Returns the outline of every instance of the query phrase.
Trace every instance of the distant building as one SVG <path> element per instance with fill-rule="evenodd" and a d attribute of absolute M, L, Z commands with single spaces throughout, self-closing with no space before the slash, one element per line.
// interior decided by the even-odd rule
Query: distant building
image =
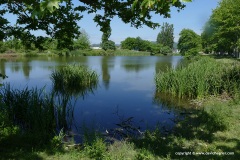
<path fill-rule="evenodd" d="M 90 47 L 93 49 L 97 50 L 98 49 L 103 49 L 100 47 Z"/>

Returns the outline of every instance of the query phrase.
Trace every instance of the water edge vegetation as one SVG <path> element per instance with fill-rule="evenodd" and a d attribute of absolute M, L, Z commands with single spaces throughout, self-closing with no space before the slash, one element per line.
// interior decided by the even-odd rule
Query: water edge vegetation
<path fill-rule="evenodd" d="M 98 76 L 96 72 L 86 67 L 81 65 L 74 64 L 72 65 L 68 65 L 64 66 L 59 69 L 55 69 L 51 74 L 50 78 L 52 81 L 54 88 L 55 91 L 59 91 L 61 93 L 72 93 L 70 94 L 76 93 L 76 94 L 81 92 L 81 93 L 83 96 L 85 92 L 90 91 L 97 87 L 98 81 Z"/>
<path fill-rule="evenodd" d="M 14 159 L 18 158 L 27 159 L 117 159 L 171 159 L 176 158 L 193 159 L 237 159 L 240 157 L 239 142 L 240 140 L 238 136 L 240 132 L 239 120 L 240 106 L 239 97 L 236 90 L 229 90 L 230 95 L 225 92 L 218 92 L 201 100 L 197 99 L 198 105 L 190 111 L 185 112 L 185 120 L 177 122 L 176 126 L 173 131 L 166 134 L 162 134 L 163 129 L 156 126 L 155 130 L 146 130 L 140 138 L 128 136 L 126 139 L 113 141 L 113 143 L 109 143 L 102 134 L 95 131 L 86 129 L 85 138 L 83 144 L 70 144 L 62 143 L 62 139 L 67 134 L 63 131 L 59 132 L 54 132 L 56 126 L 62 129 L 65 123 L 64 118 L 66 115 L 63 108 L 69 108 L 68 97 L 63 98 L 60 105 L 55 104 L 53 93 L 46 96 L 42 90 L 31 89 L 17 90 L 10 89 L 10 85 L 1 87 L 1 110 L 0 114 L 1 122 L 0 142 L 1 158 L 6 159 Z M 201 58 L 183 67 L 179 67 L 182 69 L 195 66 L 200 67 L 195 62 L 209 63 L 207 62 L 215 63 L 216 60 Z M 231 152 L 235 155 L 210 155 L 206 156 L 200 155 L 189 155 L 194 152 L 215 153 Z M 237 60 L 226 61 L 218 60 L 223 66 L 232 65 L 237 65 Z M 61 113 L 58 117 L 58 121 L 53 117 L 53 113 Z M 190 154 L 179 156 L 181 155 L 175 154 L 180 152 Z M 52 109 L 57 105 L 60 107 L 58 111 Z M 45 121 L 50 118 L 52 121 Z M 62 122 L 60 125 L 55 122 Z M 233 72 L 225 72 L 230 74 Z M 62 121 L 59 120 L 62 116 Z M 197 95 L 192 97 L 198 97 Z"/>

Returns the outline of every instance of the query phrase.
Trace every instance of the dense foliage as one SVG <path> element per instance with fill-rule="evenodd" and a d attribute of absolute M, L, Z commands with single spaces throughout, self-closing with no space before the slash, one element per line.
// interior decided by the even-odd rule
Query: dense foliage
<path fill-rule="evenodd" d="M 161 31 L 159 33 L 157 37 L 157 43 L 162 44 L 164 46 L 166 46 L 170 48 L 171 49 L 173 48 L 174 40 L 174 29 L 173 24 L 163 23 L 162 28 L 161 26 Z"/>
<path fill-rule="evenodd" d="M 121 48 L 124 49 L 134 50 L 141 51 L 149 51 L 150 49 L 151 42 L 150 42 L 146 40 L 144 40 L 139 37 L 135 38 L 129 37 L 127 38 L 123 41 L 121 43 Z"/>
<path fill-rule="evenodd" d="M 128 38 L 121 42 L 121 48 L 124 49 L 140 51 L 147 51 L 151 53 L 152 55 L 156 54 L 160 54 L 167 55 L 172 53 L 172 51 L 170 47 L 166 46 L 162 45 L 164 44 L 160 44 L 153 42 L 149 42 L 151 41 L 144 40 L 139 37 L 135 38 L 128 37 Z"/>
<path fill-rule="evenodd" d="M 73 49 L 76 50 L 81 49 L 79 50 L 90 49 L 90 42 L 88 34 L 84 31 L 81 31 L 81 35 L 75 40 L 74 39 L 73 45 Z"/>
<path fill-rule="evenodd" d="M 73 40 L 78 38 L 80 34 L 79 27 L 77 23 L 82 17 L 83 12 L 89 13 L 97 13 L 93 19 L 100 27 L 100 29 L 103 33 L 103 39 L 107 41 L 111 33 L 110 23 L 113 17 L 118 16 L 124 23 L 128 23 L 137 28 L 147 24 L 148 27 L 155 28 L 159 26 L 159 24 L 152 21 L 151 14 L 153 11 L 157 14 L 163 15 L 165 17 L 170 17 L 170 7 L 175 7 L 180 10 L 186 6 L 180 0 L 168 1 L 142 0 L 144 1 L 132 0 L 124 1 L 100 0 L 102 1 L 94 0 L 79 0 L 80 3 L 76 4 L 73 0 L 23 0 L 19 1 L 9 0 L 2 0 L 0 3 L 0 41 L 5 38 L 9 37 L 13 35 L 14 38 L 21 39 L 26 48 L 31 48 L 31 43 L 34 43 L 36 47 L 42 50 L 42 46 L 37 44 L 44 43 L 47 37 L 57 40 L 57 49 L 65 49 L 73 50 Z M 17 25 L 11 25 L 3 16 L 10 13 L 17 17 Z M 42 31 L 46 36 L 36 36 L 33 31 Z"/>
<path fill-rule="evenodd" d="M 172 49 L 170 47 L 162 45 L 163 44 L 151 43 L 150 48 L 150 50 L 152 55 L 157 54 L 167 55 L 172 54 Z"/>
<path fill-rule="evenodd" d="M 178 43 L 178 49 L 180 50 L 180 54 L 186 56 L 192 56 L 196 55 L 200 52 L 202 48 L 201 43 L 201 37 L 194 32 L 193 30 L 189 29 L 184 29 L 179 33 L 180 37 Z"/>
<path fill-rule="evenodd" d="M 106 51 L 107 50 L 116 50 L 115 42 L 111 41 L 112 40 L 108 40 L 104 42 L 101 44 L 102 49 Z"/>
<path fill-rule="evenodd" d="M 202 33 L 203 45 L 204 48 L 206 53 L 215 52 L 220 52 L 221 54 L 226 53 L 232 54 L 233 53 L 237 53 L 239 52 L 240 30 L 239 20 L 240 18 L 240 14 L 239 10 L 240 0 L 222 0 L 217 8 L 213 10 L 212 14 L 210 18 L 207 23 L 206 23 Z"/>

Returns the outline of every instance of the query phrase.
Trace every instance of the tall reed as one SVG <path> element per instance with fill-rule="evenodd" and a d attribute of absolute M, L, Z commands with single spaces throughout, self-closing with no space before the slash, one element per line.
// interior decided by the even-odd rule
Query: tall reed
<path fill-rule="evenodd" d="M 57 70 L 57 69 L 53 71 L 50 77 L 51 81 L 52 80 L 54 87 L 55 90 L 60 92 L 63 93 L 70 93 L 74 94 L 81 93 L 83 96 L 86 92 L 94 90 L 95 89 L 98 83 L 98 76 L 96 72 L 87 68 L 87 67 L 79 65 L 67 65 Z"/>
<path fill-rule="evenodd" d="M 10 85 L 6 84 L 0 89 L 1 105 L 1 110 L 5 113 L 8 118 L 14 125 L 18 126 L 23 133 L 30 133 L 34 135 L 38 135 L 38 139 L 40 136 L 43 140 L 47 140 L 53 136 L 57 130 L 60 130 L 61 128 L 68 129 L 69 124 L 69 120 L 71 120 L 72 113 L 68 113 L 73 111 L 73 107 L 70 100 L 71 100 L 69 95 L 62 95 L 54 93 L 47 94 L 44 92 L 44 88 L 40 89 L 35 88 L 31 89 L 26 88 L 21 90 L 11 88 Z"/>
<path fill-rule="evenodd" d="M 180 97 L 201 98 L 210 95 L 215 95 L 220 94 L 224 92 L 228 92 L 230 94 L 235 94 L 240 88 L 240 67 L 238 64 L 228 63 L 222 63 L 210 58 L 201 58 L 198 60 L 193 62 L 186 66 L 175 69 L 168 69 L 167 73 L 160 72 L 156 74 L 155 79 L 157 91 L 160 92 L 170 93 L 176 96 Z"/>

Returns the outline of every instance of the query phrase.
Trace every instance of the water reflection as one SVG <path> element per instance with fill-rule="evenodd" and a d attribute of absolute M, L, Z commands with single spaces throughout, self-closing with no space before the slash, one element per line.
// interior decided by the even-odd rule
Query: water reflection
<path fill-rule="evenodd" d="M 170 56 L 162 57 L 157 56 L 141 57 L 85 57 L 45 57 L 23 58 L 13 61 L 8 60 L 0 62 L 0 71 L 6 74 L 10 78 L 4 79 L 16 88 L 20 85 L 40 88 L 44 86 L 51 92 L 52 83 L 50 79 L 50 75 L 53 69 L 58 69 L 67 64 L 79 64 L 87 66 L 101 75 L 99 83 L 105 87 L 97 86 L 86 89 L 81 88 L 80 91 L 76 88 L 68 92 L 61 91 L 61 94 L 69 94 L 78 97 L 84 95 L 84 99 L 80 98 L 70 100 L 74 106 L 71 111 L 73 113 L 68 115 L 65 113 L 71 108 L 59 108 L 58 110 L 60 117 L 68 117 L 69 119 L 60 121 L 59 127 L 64 127 L 72 130 L 75 126 L 77 132 L 84 122 L 88 126 L 94 123 L 100 130 L 104 131 L 108 128 L 114 128 L 116 123 L 119 123 L 119 118 L 114 113 L 117 108 L 125 118 L 134 117 L 134 120 L 142 129 L 154 127 L 158 122 L 168 126 L 173 126 L 174 124 L 170 119 L 175 119 L 180 112 L 182 106 L 189 106 L 172 97 L 155 92 L 155 86 L 154 79 L 155 73 L 161 71 L 165 72 L 167 67 L 176 67 L 181 60 L 181 57 Z M 68 125 L 74 122 L 74 125 Z"/>
<path fill-rule="evenodd" d="M 6 71 L 5 66 L 5 61 L 7 60 L 3 59 L 0 59 L 0 73 L 4 75 L 6 75 L 6 72 L 5 69 Z"/>
<path fill-rule="evenodd" d="M 193 106 L 191 105 L 190 105 L 187 99 L 182 99 L 181 97 L 181 99 L 176 96 L 174 96 L 170 94 L 157 92 L 155 90 L 155 93 L 153 99 L 153 104 L 157 104 L 155 105 L 160 106 L 168 110 L 171 109 L 176 110 L 180 109 L 180 110 L 184 108 L 187 109 L 185 108 L 190 108 Z"/>
<path fill-rule="evenodd" d="M 22 68 L 25 78 L 27 78 L 28 80 L 29 76 L 29 75 L 32 69 L 32 67 L 30 63 L 31 63 L 30 60 L 27 59 L 23 61 L 22 64 Z"/>
<path fill-rule="evenodd" d="M 106 89 L 110 88 L 109 87 L 111 77 L 109 69 L 113 68 L 115 63 L 115 57 L 111 56 L 104 56 L 101 58 L 101 62 L 102 76 L 102 81 Z"/>
<path fill-rule="evenodd" d="M 129 72 L 135 72 L 137 73 L 144 69 L 146 69 L 150 67 L 151 65 L 150 63 L 141 57 L 122 57 L 122 59 L 121 64 L 124 69 Z"/>

